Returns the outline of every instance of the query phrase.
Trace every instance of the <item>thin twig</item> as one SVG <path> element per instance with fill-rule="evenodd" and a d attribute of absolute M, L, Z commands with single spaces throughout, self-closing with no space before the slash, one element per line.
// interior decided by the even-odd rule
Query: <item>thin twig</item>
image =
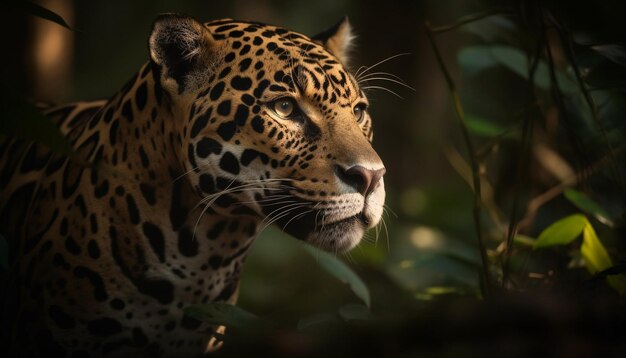
<path fill-rule="evenodd" d="M 535 102 L 536 103 L 529 103 L 524 109 L 513 114 L 510 118 L 514 118 L 513 123 L 506 128 L 500 133 L 492 137 L 487 140 L 486 144 L 482 145 L 477 151 L 478 157 L 481 161 L 485 160 L 492 150 L 502 142 L 507 136 L 512 134 L 516 127 L 525 123 L 525 119 L 528 117 L 530 110 L 534 110 L 539 107 L 539 103 Z M 522 128 L 523 131 L 523 125 Z"/>
<path fill-rule="evenodd" d="M 546 54 L 550 78 L 552 93 L 559 115 L 563 120 L 563 126 L 574 150 L 575 151 L 579 166 L 584 168 L 590 164 L 591 162 L 587 153 L 581 146 L 580 138 L 577 135 L 572 128 L 571 118 L 566 108 L 563 94 L 560 89 L 558 78 L 556 74 L 556 70 L 551 46 L 549 41 L 545 41 L 544 46 Z M 545 29 L 545 25 L 542 20 L 541 24 Z M 545 17 L 542 11 L 542 19 Z"/>
<path fill-rule="evenodd" d="M 445 78 L 449 90 L 453 100 L 454 106 L 468 151 L 472 170 L 474 193 L 474 211 L 473 209 L 474 222 L 481 258 L 482 265 L 481 278 L 481 289 L 483 297 L 488 297 L 490 290 L 489 268 L 486 248 L 482 232 L 481 217 L 481 183 L 480 179 L 479 166 L 476 153 L 467 126 L 462 105 L 454 83 L 433 37 L 433 32 L 428 21 L 424 23 L 427 36 L 439 66 Z"/>
<path fill-rule="evenodd" d="M 523 218 L 518 224 L 518 230 L 521 231 L 527 228 L 531 224 L 539 209 L 545 204 L 561 194 L 565 189 L 576 185 L 581 181 L 586 179 L 592 175 L 596 171 L 605 165 L 613 162 L 613 159 L 608 155 L 589 167 L 584 169 L 577 173 L 567 178 L 557 185 L 551 188 L 539 195 L 531 199 L 528 205 L 527 210 Z M 626 145 L 615 149 L 615 158 L 617 159 L 624 150 L 626 150 Z"/>
<path fill-rule="evenodd" d="M 503 252 L 502 277 L 501 284 L 504 288 L 509 280 L 510 262 L 514 241 L 518 226 L 518 212 L 522 183 L 527 181 L 522 178 L 528 172 L 523 168 L 529 162 L 534 120 L 531 111 L 527 111 L 522 131 L 522 136 L 521 147 L 517 163 L 517 170 L 516 179 L 513 196 L 513 201 L 509 219 L 509 223 L 506 240 L 506 244 Z M 529 93 L 536 104 L 537 101 L 535 90 L 535 76 L 538 66 L 541 52 L 545 38 L 545 32 L 542 27 L 541 35 L 532 58 L 532 61 L 528 69 Z M 537 108 L 537 105 L 531 108 Z"/>
<path fill-rule="evenodd" d="M 508 9 L 493 9 L 487 11 L 468 15 L 460 18 L 455 22 L 451 24 L 434 27 L 430 27 L 431 33 L 437 34 L 447 32 L 458 28 L 470 23 L 492 16 L 497 15 L 510 15 L 513 13 Z"/>
<path fill-rule="evenodd" d="M 499 232 L 505 232 L 505 225 L 502 219 L 503 215 L 497 205 L 494 199 L 494 190 L 487 176 L 483 174 L 481 177 L 481 195 L 482 205 L 486 210 L 486 211 Z M 471 168 L 466 162 L 459 152 L 454 147 L 450 146 L 445 148 L 444 149 L 444 153 L 450 164 L 470 187 L 473 192 L 473 178 Z"/>
<path fill-rule="evenodd" d="M 568 61 L 573 70 L 582 94 L 590 110 L 592 118 L 598 127 L 605 142 L 612 162 L 617 163 L 615 160 L 615 151 L 608 137 L 606 129 L 600 120 L 597 106 L 591 94 L 587 85 L 584 80 L 579 67 L 578 66 L 573 48 L 571 37 L 558 23 L 554 23 L 554 27 L 558 33 L 560 41 Z M 613 166 L 613 173 L 617 179 L 619 186 L 623 192 L 626 188 L 621 171 L 615 166 Z"/>

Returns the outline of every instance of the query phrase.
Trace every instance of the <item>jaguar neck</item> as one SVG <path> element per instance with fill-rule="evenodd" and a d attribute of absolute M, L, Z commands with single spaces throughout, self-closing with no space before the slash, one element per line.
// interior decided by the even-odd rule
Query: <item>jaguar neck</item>
<path fill-rule="evenodd" d="M 147 63 L 121 92 L 111 99 L 101 110 L 102 124 L 97 130 L 102 141 L 108 140 L 110 145 L 103 145 L 99 155 L 102 162 L 96 180 L 100 186 L 106 184 L 115 194 L 110 197 L 108 203 L 111 226 L 109 232 L 113 242 L 112 249 L 118 265 L 127 268 L 128 274 L 136 282 L 143 282 L 141 277 L 148 277 L 161 282 L 157 299 L 166 303 L 171 297 L 181 297 L 184 302 L 207 302 L 217 300 L 232 300 L 243 261 L 257 233 L 260 218 L 228 215 L 206 206 L 206 202 L 191 185 L 180 163 L 180 135 L 175 123 L 185 119 L 178 118 L 169 106 L 167 97 L 155 83 L 150 67 Z M 129 233 L 121 229 L 132 227 L 135 232 Z M 133 242 L 129 237 L 138 237 Z M 90 137 L 85 132 L 83 138 Z"/>

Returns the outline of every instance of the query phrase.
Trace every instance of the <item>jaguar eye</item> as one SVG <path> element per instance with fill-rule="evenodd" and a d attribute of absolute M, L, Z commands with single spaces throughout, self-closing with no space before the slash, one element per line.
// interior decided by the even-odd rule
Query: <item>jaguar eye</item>
<path fill-rule="evenodd" d="M 281 117 L 286 118 L 293 116 L 296 112 L 296 105 L 292 99 L 288 98 L 284 98 L 278 100 L 274 102 L 273 107 L 274 112 Z"/>
<path fill-rule="evenodd" d="M 357 121 L 357 122 L 361 122 L 363 120 L 366 110 L 366 105 L 362 103 L 363 104 L 359 104 L 354 107 L 353 112 L 355 114 Z"/>

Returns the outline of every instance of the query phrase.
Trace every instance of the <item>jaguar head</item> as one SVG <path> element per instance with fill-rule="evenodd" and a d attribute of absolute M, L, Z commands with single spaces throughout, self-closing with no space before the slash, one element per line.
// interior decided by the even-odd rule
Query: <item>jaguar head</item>
<path fill-rule="evenodd" d="M 381 218 L 385 196 L 383 177 L 386 168 L 372 146 L 372 129 L 366 96 L 346 67 L 352 35 L 347 18 L 313 38 L 278 27 L 256 23 L 222 20 L 203 24 L 191 18 L 178 15 L 163 15 L 156 21 L 150 39 L 151 60 L 158 73 L 158 81 L 166 93 L 176 122 L 182 164 L 189 173 L 187 177 L 206 203 L 234 215 L 254 215 L 265 224 L 274 223 L 291 235 L 328 251 L 346 251 L 358 244 L 366 230 L 378 224 Z"/>

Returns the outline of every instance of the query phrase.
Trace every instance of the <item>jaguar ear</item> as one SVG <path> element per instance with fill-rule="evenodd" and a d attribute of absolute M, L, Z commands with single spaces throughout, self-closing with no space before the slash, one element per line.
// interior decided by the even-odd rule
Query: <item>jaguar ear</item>
<path fill-rule="evenodd" d="M 325 46 L 327 50 L 337 57 L 343 64 L 347 66 L 349 61 L 349 53 L 351 49 L 353 40 L 355 37 L 352 32 L 352 29 L 347 16 L 345 16 L 332 27 L 312 37 L 313 40 Z"/>
<path fill-rule="evenodd" d="M 172 90 L 177 87 L 178 93 L 183 93 L 190 83 L 190 76 L 199 66 L 207 61 L 211 46 L 214 41 L 210 32 L 203 24 L 193 18 L 177 14 L 165 14 L 160 16 L 155 20 L 149 40 L 150 57 L 153 63 L 161 67 L 161 80 L 164 86 Z"/>

